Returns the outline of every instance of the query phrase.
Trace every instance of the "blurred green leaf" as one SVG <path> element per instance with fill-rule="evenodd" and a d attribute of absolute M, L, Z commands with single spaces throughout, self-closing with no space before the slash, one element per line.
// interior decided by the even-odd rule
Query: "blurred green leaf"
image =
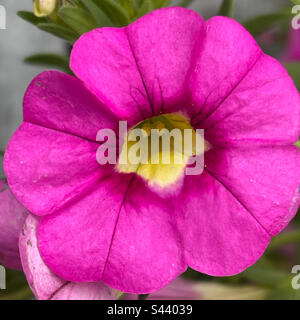
<path fill-rule="evenodd" d="M 28 286 L 24 286 L 23 288 L 17 289 L 10 293 L 6 292 L 4 294 L 0 294 L 0 300 L 28 300 L 33 298 L 33 294 L 31 290 Z"/>
<path fill-rule="evenodd" d="M 27 11 L 18 11 L 17 14 L 19 17 L 28 22 L 34 25 L 36 25 L 40 23 L 46 23 L 47 21 L 47 19 L 45 18 L 40 18 L 35 16 L 34 13 Z"/>
<path fill-rule="evenodd" d="M 261 258 L 260 260 L 239 275 L 243 278 L 249 280 L 253 283 L 274 288 L 289 281 L 290 277 L 290 273 L 285 272 L 277 268 L 269 261 L 265 258 Z"/>
<path fill-rule="evenodd" d="M 300 5 L 300 0 L 291 0 L 292 3 L 296 5 Z"/>
<path fill-rule="evenodd" d="M 182 0 L 179 4 L 179 6 L 185 7 L 189 7 L 189 5 L 193 3 L 195 0 Z"/>
<path fill-rule="evenodd" d="M 92 15 L 93 16 L 98 27 L 113 26 L 113 24 L 112 22 L 104 11 L 92 0 L 80 0 L 80 1 Z"/>
<path fill-rule="evenodd" d="M 38 65 L 42 66 L 53 67 L 61 70 L 70 74 L 72 74 L 72 72 L 69 67 L 69 57 L 56 54 L 40 53 L 42 54 L 37 54 L 29 56 L 24 59 L 24 62 L 33 65 Z"/>
<path fill-rule="evenodd" d="M 141 6 L 138 8 L 137 13 L 137 18 L 139 18 L 154 10 L 154 8 L 152 0 L 144 0 Z"/>
<path fill-rule="evenodd" d="M 78 39 L 78 35 L 73 31 L 68 28 L 52 23 L 40 23 L 36 26 L 40 29 L 44 31 L 52 34 L 68 41 L 72 44 Z"/>
<path fill-rule="evenodd" d="M 300 242 L 300 231 L 295 231 L 291 232 L 285 232 L 281 233 L 272 239 L 272 240 L 268 248 L 268 251 L 270 251 L 278 248 L 288 244 Z"/>
<path fill-rule="evenodd" d="M 300 63 L 294 62 L 292 63 L 288 63 L 284 64 L 284 65 L 291 77 L 292 77 L 295 84 L 299 91 L 300 89 Z"/>
<path fill-rule="evenodd" d="M 64 2 L 65 7 L 67 4 L 67 3 L 71 3 L 69 4 L 72 5 L 75 7 L 80 7 L 82 8 L 83 6 L 80 0 L 67 0 L 67 2 Z"/>
<path fill-rule="evenodd" d="M 120 5 L 126 10 L 130 18 L 133 18 L 135 15 L 135 9 L 137 9 L 138 5 L 137 5 L 135 0 L 119 0 Z"/>
<path fill-rule="evenodd" d="M 6 289 L 4 290 L 0 290 L 0 300 L 22 300 L 29 299 L 33 298 L 33 295 L 28 285 L 27 281 L 23 272 L 6 269 Z"/>
<path fill-rule="evenodd" d="M 141 0 L 133 0 L 133 4 L 135 9 L 137 9 L 141 4 Z"/>
<path fill-rule="evenodd" d="M 130 20 L 128 15 L 125 9 L 118 3 L 113 0 L 94 0 L 94 1 L 109 17 L 113 23 L 117 26 L 125 26 L 129 24 Z"/>
<path fill-rule="evenodd" d="M 1 150 L 0 151 L 0 156 L 3 157 L 4 157 L 5 152 Z"/>
<path fill-rule="evenodd" d="M 233 17 L 234 13 L 234 10 L 235 0 L 223 0 L 221 7 L 219 11 L 218 15 L 224 16 Z"/>
<path fill-rule="evenodd" d="M 125 8 L 133 7 L 134 5 L 134 0 L 118 0 L 118 1 L 122 7 L 123 6 Z"/>
<path fill-rule="evenodd" d="M 281 284 L 271 292 L 267 298 L 269 300 L 300 300 L 300 290 L 296 290 L 292 288 L 291 283 L 291 278 L 289 278 L 289 280 L 282 284 Z"/>
<path fill-rule="evenodd" d="M 171 0 L 152 0 L 152 4 L 155 10 L 156 9 L 166 7 L 171 3 Z M 188 0 L 191 1 L 195 1 L 193 0 Z"/>
<path fill-rule="evenodd" d="M 285 11 L 283 12 L 267 14 L 261 16 L 255 17 L 244 22 L 243 24 L 246 29 L 254 36 L 257 36 L 263 33 L 268 30 L 275 25 L 281 22 L 283 22 L 287 20 L 290 20 L 291 16 L 291 13 Z"/>
<path fill-rule="evenodd" d="M 287 277 L 286 273 L 276 270 L 272 270 L 265 268 L 261 268 L 257 267 L 255 268 L 250 268 L 245 271 L 244 276 L 247 279 L 257 284 L 269 286 L 275 286 L 286 281 Z"/>
<path fill-rule="evenodd" d="M 93 17 L 85 10 L 80 8 L 70 7 L 63 7 L 59 10 L 58 14 L 61 19 L 70 27 L 76 32 L 80 35 L 81 35 L 95 28 L 96 27 L 96 23 Z"/>

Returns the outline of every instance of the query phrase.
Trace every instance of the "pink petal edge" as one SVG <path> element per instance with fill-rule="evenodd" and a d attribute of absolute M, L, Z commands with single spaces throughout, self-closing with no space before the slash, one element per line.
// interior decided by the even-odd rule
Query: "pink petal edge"
<path fill-rule="evenodd" d="M 60 278 L 51 271 L 45 264 L 41 257 L 37 246 L 36 229 L 40 220 L 32 215 L 29 215 L 26 220 L 19 241 L 20 251 L 23 268 L 30 286 L 37 299 L 42 300 L 114 300 L 115 296 L 113 290 L 108 287 L 101 282 L 87 283 L 76 283 L 67 281 Z"/>

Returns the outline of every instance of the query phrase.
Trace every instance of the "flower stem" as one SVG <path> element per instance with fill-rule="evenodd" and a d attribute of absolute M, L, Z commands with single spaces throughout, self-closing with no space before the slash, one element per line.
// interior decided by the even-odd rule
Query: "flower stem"
<path fill-rule="evenodd" d="M 235 0 L 223 0 L 223 2 L 221 6 L 218 14 L 222 16 L 234 17 L 234 10 Z"/>
<path fill-rule="evenodd" d="M 1 150 L 0 151 L 0 156 L 3 157 L 4 157 L 5 152 Z"/>
<path fill-rule="evenodd" d="M 149 295 L 150 294 L 142 294 L 138 295 L 138 300 L 146 300 Z"/>

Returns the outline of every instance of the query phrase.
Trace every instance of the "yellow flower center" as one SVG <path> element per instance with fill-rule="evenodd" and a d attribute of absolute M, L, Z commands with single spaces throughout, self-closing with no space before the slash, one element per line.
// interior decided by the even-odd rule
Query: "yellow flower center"
<path fill-rule="evenodd" d="M 164 114 L 144 120 L 128 131 L 116 168 L 119 172 L 126 173 L 135 173 L 147 180 L 150 185 L 157 185 L 161 187 L 166 187 L 173 184 L 183 176 L 186 166 L 190 157 L 202 154 L 209 148 L 208 143 L 204 140 L 202 135 L 195 131 L 186 117 L 180 114 Z"/>

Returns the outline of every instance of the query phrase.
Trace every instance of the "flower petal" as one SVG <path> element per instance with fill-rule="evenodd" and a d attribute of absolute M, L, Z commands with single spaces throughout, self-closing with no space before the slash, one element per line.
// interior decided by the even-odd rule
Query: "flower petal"
<path fill-rule="evenodd" d="M 187 79 L 193 66 L 196 62 L 204 41 L 205 35 L 205 23 L 201 16 L 193 10 L 177 7 L 172 7 L 155 11 L 138 20 L 127 28 L 128 39 L 131 44 L 138 67 L 143 78 L 151 100 L 156 112 L 172 112 L 175 105 L 182 110 L 185 106 L 187 90 Z"/>
<path fill-rule="evenodd" d="M 11 192 L 7 184 L 4 180 L 0 180 L 0 263 L 9 268 L 18 270 L 22 269 L 20 260 L 18 244 L 19 234 L 23 225 L 26 215 L 27 217 L 28 211 L 19 203 Z"/>
<path fill-rule="evenodd" d="M 37 218 L 31 215 L 30 214 L 26 220 L 20 240 L 20 250 L 24 271 L 30 286 L 37 299 L 42 300 L 110 300 L 114 299 L 114 295 L 113 290 L 109 288 L 100 282 L 90 283 L 73 283 L 62 279 L 57 276 L 46 266 L 41 257 L 37 246 L 36 229 L 39 222 Z"/>
<path fill-rule="evenodd" d="M 190 83 L 190 87 L 193 103 L 190 108 L 194 107 L 194 121 L 199 121 L 204 118 L 225 99 L 254 66 L 258 58 L 261 56 L 262 52 L 250 33 L 234 20 L 226 17 L 214 17 L 206 21 L 206 35 L 198 61 L 191 75 Z"/>
<path fill-rule="evenodd" d="M 263 145 L 268 144 L 289 144 L 297 141 L 300 133 L 300 101 L 299 94 L 287 72 L 276 60 L 264 54 L 250 34 L 238 23 L 231 19 L 223 17 L 214 17 L 206 22 L 206 36 L 202 51 L 195 69 L 192 74 L 190 87 L 192 98 L 190 109 L 192 123 L 195 127 L 204 129 L 206 138 L 211 144 L 221 146 L 249 144 Z"/>
<path fill-rule="evenodd" d="M 186 193 L 184 200 L 180 199 L 183 204 L 183 210 L 187 212 L 185 228 L 186 232 L 185 245 L 187 260 L 190 266 L 198 271 L 217 276 L 233 275 L 242 271 L 254 263 L 261 255 L 265 249 L 271 237 L 277 234 L 286 226 L 296 213 L 300 202 L 299 190 L 300 180 L 299 168 L 300 164 L 300 152 L 294 145 L 284 147 L 263 147 L 252 149 L 246 148 L 220 149 L 214 148 L 206 153 L 204 173 L 199 177 L 187 176 L 184 187 Z"/>
<path fill-rule="evenodd" d="M 111 171 L 105 166 L 100 166 L 96 160 L 96 152 L 99 145 L 58 131 L 41 127 L 37 125 L 24 122 L 11 139 L 6 152 L 4 164 L 5 170 L 9 184 L 14 194 L 25 207 L 31 212 L 37 215 L 45 215 L 53 212 L 75 198 L 79 197 L 92 185 Z"/>
<path fill-rule="evenodd" d="M 92 141 L 96 141 L 97 132 L 101 129 L 106 128 L 116 129 L 117 125 L 117 120 L 99 101 L 95 96 L 86 89 L 80 80 L 66 74 L 56 71 L 45 71 L 34 78 L 28 88 L 24 97 L 23 109 L 24 111 L 24 121 L 71 134 Z"/>
<path fill-rule="evenodd" d="M 223 186 L 232 192 L 236 197 L 259 222 L 271 236 L 274 236 L 284 229 L 297 212 L 300 202 L 300 150 L 295 146 L 286 146 L 282 147 L 264 147 L 252 149 L 215 149 L 208 153 L 206 161 L 207 168 Z M 219 158 L 219 162 L 214 160 Z"/>
<path fill-rule="evenodd" d="M 155 113 L 159 113 L 164 107 L 166 111 L 174 103 L 180 104 L 186 92 L 186 80 L 193 62 L 199 50 L 204 32 L 204 22 L 198 14 L 191 10 L 173 7 L 155 11 L 143 17 L 128 27 L 120 29 L 108 28 L 96 29 L 82 36 L 75 44 L 71 57 L 71 67 L 74 72 L 101 101 L 106 105 L 117 115 L 135 122 L 151 116 Z"/>
<path fill-rule="evenodd" d="M 237 145 L 241 146 L 252 145 L 281 145 L 292 144 L 298 140 L 300 133 L 300 96 L 292 80 L 285 69 L 274 59 L 266 55 L 263 55 L 249 73 L 240 83 L 231 94 L 216 111 L 209 116 L 202 124 L 205 131 L 205 137 L 215 145 L 222 146 Z"/>
<path fill-rule="evenodd" d="M 39 248 L 42 256 L 47 265 L 57 274 L 66 279 L 77 282 L 102 280 L 107 284 L 114 288 L 122 291 L 138 293 L 148 293 L 159 289 L 167 284 L 185 270 L 186 266 L 183 260 L 180 235 L 176 227 L 176 215 L 172 212 L 167 204 L 155 194 L 148 190 L 141 179 L 133 175 L 123 175 L 117 174 L 103 182 L 89 192 L 86 197 L 71 206 L 64 208 L 55 214 L 43 218 L 38 229 Z"/>
<path fill-rule="evenodd" d="M 185 247 L 186 261 L 190 267 L 200 272 L 215 276 L 225 276 L 234 275 L 239 273 L 257 261 L 266 248 L 270 240 L 270 236 L 256 220 L 224 186 L 212 176 L 205 171 L 201 176 L 187 176 L 185 183 L 186 194 L 184 199 L 179 199 L 186 216 L 186 222 L 184 226 Z"/>

